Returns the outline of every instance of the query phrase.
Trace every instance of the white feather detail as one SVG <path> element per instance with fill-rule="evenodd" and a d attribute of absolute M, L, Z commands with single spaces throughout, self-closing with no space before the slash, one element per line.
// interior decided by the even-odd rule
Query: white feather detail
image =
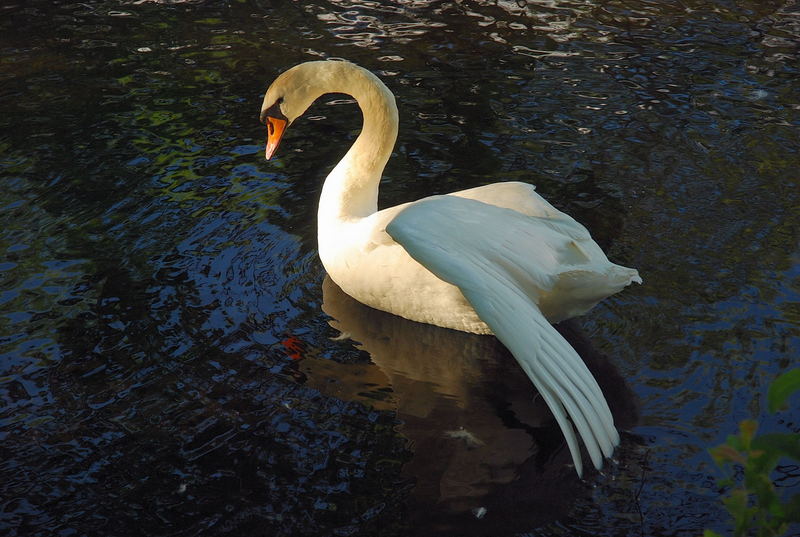
<path fill-rule="evenodd" d="M 538 307 L 538 298 L 558 288 L 560 274 L 581 275 L 594 281 L 599 273 L 606 276 L 617 267 L 604 259 L 592 259 L 583 254 L 576 256 L 573 236 L 562 234 L 553 226 L 544 226 L 540 219 L 477 201 L 449 196 L 437 196 L 409 205 L 387 225 L 386 230 L 412 257 L 442 279 L 458 287 L 481 318 L 509 349 L 550 407 L 565 436 L 578 473 L 582 474 L 582 458 L 571 420 L 585 445 L 594 466 L 601 469 L 604 456 L 610 456 L 619 439 L 610 410 L 598 384 L 576 352 L 550 324 Z M 602 296 L 591 298 L 596 301 L 608 294 L 602 290 Z"/>

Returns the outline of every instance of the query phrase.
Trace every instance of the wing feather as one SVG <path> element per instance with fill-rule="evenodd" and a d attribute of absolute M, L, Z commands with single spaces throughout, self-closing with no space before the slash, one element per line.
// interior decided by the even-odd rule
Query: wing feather
<path fill-rule="evenodd" d="M 571 274 L 588 269 L 569 265 L 574 258 L 574 234 L 558 233 L 557 227 L 530 216 L 470 199 L 447 196 L 437 196 L 411 204 L 398 214 L 386 227 L 387 233 L 415 259 L 440 278 L 459 287 L 478 315 L 513 354 L 549 406 L 565 437 L 578 474 L 582 474 L 582 458 L 573 423 L 595 467 L 601 468 L 604 456 L 609 457 L 620 440 L 608 405 L 596 381 L 578 355 L 546 319 L 538 307 L 539 298 L 557 285 L 559 274 L 565 272 L 565 261 Z"/>

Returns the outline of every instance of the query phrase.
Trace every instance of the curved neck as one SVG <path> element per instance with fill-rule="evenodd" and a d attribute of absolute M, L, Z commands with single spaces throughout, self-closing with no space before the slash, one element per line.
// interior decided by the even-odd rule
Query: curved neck
<path fill-rule="evenodd" d="M 326 178 L 319 203 L 318 222 L 320 230 L 337 222 L 365 217 L 377 211 L 378 187 L 383 170 L 390 156 L 396 140 L 398 129 L 398 115 L 394 97 L 385 85 L 373 74 L 352 64 L 342 62 L 340 73 L 331 81 L 335 87 L 327 87 L 327 91 L 351 95 L 358 103 L 363 115 L 362 131 L 346 154 Z"/>

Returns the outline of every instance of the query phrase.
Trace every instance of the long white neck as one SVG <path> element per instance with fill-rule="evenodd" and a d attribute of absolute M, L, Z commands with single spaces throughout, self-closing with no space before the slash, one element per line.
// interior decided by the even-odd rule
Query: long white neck
<path fill-rule="evenodd" d="M 330 92 L 350 94 L 358 103 L 363 114 L 363 127 L 359 136 L 346 154 L 330 173 L 324 183 L 318 210 L 318 226 L 321 231 L 341 222 L 365 217 L 377 211 L 378 188 L 382 173 L 394 147 L 398 130 L 398 115 L 394 97 L 387 87 L 374 75 L 368 71 L 352 64 L 342 62 L 337 76 L 331 78 L 329 82 L 337 87 L 325 88 Z"/>

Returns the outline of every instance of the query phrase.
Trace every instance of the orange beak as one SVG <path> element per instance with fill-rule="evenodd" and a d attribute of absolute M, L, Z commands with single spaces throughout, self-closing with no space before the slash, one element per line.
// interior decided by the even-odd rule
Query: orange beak
<path fill-rule="evenodd" d="M 266 119 L 266 124 L 268 131 L 265 154 L 266 159 L 269 161 L 277 149 L 284 132 L 288 123 L 288 120 L 268 116 Z"/>

